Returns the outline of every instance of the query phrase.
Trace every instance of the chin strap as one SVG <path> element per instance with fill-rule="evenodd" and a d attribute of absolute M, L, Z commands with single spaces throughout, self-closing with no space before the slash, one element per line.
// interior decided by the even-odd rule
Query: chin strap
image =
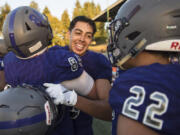
<path fill-rule="evenodd" d="M 144 44 L 148 41 L 146 39 L 142 39 L 130 52 L 130 53 L 127 54 L 124 58 L 119 61 L 118 60 L 117 66 L 121 68 L 119 69 L 125 70 L 127 69 L 123 67 L 123 64 L 131 58 L 137 55 L 138 53 L 139 51 L 140 53 L 140 49 L 141 51 L 143 47 L 144 49 Z"/>

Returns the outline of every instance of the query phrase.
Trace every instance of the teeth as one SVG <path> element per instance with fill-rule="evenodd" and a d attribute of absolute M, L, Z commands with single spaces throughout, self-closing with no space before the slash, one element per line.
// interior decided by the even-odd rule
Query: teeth
<path fill-rule="evenodd" d="M 79 49 L 83 49 L 83 45 L 78 44 L 75 46 Z"/>

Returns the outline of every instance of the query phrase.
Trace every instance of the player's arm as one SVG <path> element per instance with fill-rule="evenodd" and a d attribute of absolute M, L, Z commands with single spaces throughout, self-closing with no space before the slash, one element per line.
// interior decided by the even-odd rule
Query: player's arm
<path fill-rule="evenodd" d="M 104 55 L 97 54 L 99 55 L 96 56 L 95 54 L 96 59 L 94 62 L 96 63 L 94 69 L 96 69 L 93 73 L 96 79 L 95 82 L 96 90 L 95 88 L 95 93 L 96 93 L 98 98 L 95 100 L 91 100 L 87 98 L 81 97 L 78 98 L 78 101 L 75 107 L 86 113 L 99 119 L 110 121 L 112 120 L 112 110 L 108 102 L 109 94 L 111 87 L 110 81 L 112 77 L 112 70 L 111 65 Z"/>
<path fill-rule="evenodd" d="M 63 86 L 70 90 L 74 90 L 80 95 L 93 99 L 97 99 L 98 97 L 97 93 L 96 92 L 96 88 L 95 84 L 96 85 L 92 77 L 84 70 L 80 76 L 79 77 L 72 80 L 64 81 L 61 83 Z"/>
<path fill-rule="evenodd" d="M 73 89 L 78 93 L 77 97 L 77 101 L 75 105 L 76 108 L 94 117 L 104 120 L 111 121 L 112 119 L 112 110 L 108 102 L 109 95 L 109 91 L 111 87 L 109 80 L 105 79 L 97 79 L 94 83 L 94 81 L 91 76 L 84 71 L 82 75 L 79 77 L 73 80 L 62 82 L 62 83 L 65 87 L 69 89 Z M 107 113 L 104 113 L 105 112 Z"/>
<path fill-rule="evenodd" d="M 104 79 L 97 79 L 94 83 L 94 81 L 84 70 L 84 73 L 79 77 L 75 79 L 63 82 L 63 86 L 59 84 L 45 84 L 46 88 L 48 86 L 47 91 L 51 97 L 53 97 L 55 103 L 58 104 L 64 104 L 68 106 L 74 106 L 78 109 L 91 115 L 95 117 L 103 120 L 107 120 L 111 121 L 111 113 L 112 111 L 109 104 L 108 103 L 108 94 L 111 87 L 110 83 L 108 80 Z M 69 90 L 74 90 L 72 91 Z"/>
<path fill-rule="evenodd" d="M 62 84 L 67 88 L 69 89 L 73 89 L 78 93 L 77 97 L 77 101 L 75 105 L 76 108 L 94 117 L 104 120 L 111 121 L 112 119 L 112 110 L 108 102 L 109 92 L 109 91 L 111 87 L 109 80 L 105 79 L 98 79 L 94 82 L 92 78 L 85 72 L 78 78 L 73 80 L 63 82 Z M 107 113 L 104 113 L 105 112 Z"/>
<path fill-rule="evenodd" d="M 99 99 L 93 100 L 89 99 L 82 96 L 78 96 L 77 102 L 75 106 L 76 108 L 81 110 L 82 111 L 90 115 L 102 120 L 111 121 L 112 119 L 112 110 L 108 102 L 109 92 L 109 91 L 111 87 L 110 82 L 106 79 L 97 79 L 95 82 L 96 90 L 95 88 L 98 98 Z"/>
<path fill-rule="evenodd" d="M 159 134 L 147 127 L 142 124 L 140 124 L 140 123 L 136 121 L 126 117 L 122 115 L 120 115 L 118 116 L 117 129 L 117 135 L 159 135 Z"/>
<path fill-rule="evenodd" d="M 74 106 L 77 102 L 78 94 L 82 96 L 87 97 L 91 99 L 95 99 L 99 98 L 97 96 L 96 90 L 95 83 L 92 77 L 85 71 L 83 71 L 81 75 L 78 77 L 74 79 L 66 81 L 61 82 L 61 84 L 45 83 L 44 84 L 45 87 L 47 87 L 46 92 L 54 99 L 54 103 L 57 104 L 63 104 L 69 106 Z"/>
<path fill-rule="evenodd" d="M 4 57 L 0 56 L 0 91 L 4 90 L 5 85 L 6 85 L 5 77 L 4 70 L 3 58 Z M 0 41 L 0 46 L 1 46 L 1 42 Z M 1 56 L 1 51 L 0 54 Z M 1 47 L 0 47 L 0 48 L 1 48 Z"/>
<path fill-rule="evenodd" d="M 6 84 L 4 72 L 3 70 L 0 70 L 0 91 L 4 90 L 4 88 Z"/>

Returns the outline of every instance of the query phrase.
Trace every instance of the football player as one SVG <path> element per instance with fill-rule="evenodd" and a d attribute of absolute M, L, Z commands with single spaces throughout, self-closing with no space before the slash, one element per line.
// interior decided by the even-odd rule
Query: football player
<path fill-rule="evenodd" d="M 92 115 L 105 120 L 111 120 L 111 115 L 112 111 L 109 104 L 108 103 L 109 91 L 111 87 L 112 71 L 111 64 L 108 60 L 103 54 L 94 52 L 89 50 L 88 49 L 88 48 L 91 43 L 93 39 L 93 37 L 96 31 L 96 26 L 94 21 L 93 21 L 89 18 L 85 16 L 77 16 L 71 21 L 68 34 L 70 42 L 69 46 L 65 46 L 64 48 L 75 53 L 80 56 L 82 63 L 83 67 L 88 74 L 95 80 L 96 88 L 96 89 L 98 96 L 101 100 L 90 100 L 86 99 L 85 103 L 89 104 L 85 110 L 89 110 L 90 107 L 92 107 L 94 114 Z M 76 130 L 75 130 L 77 135 L 91 135 L 93 134 L 92 123 L 92 116 L 91 116 L 86 113 L 82 112 L 83 110 L 78 114 L 78 112 L 75 119 L 74 117 L 74 126 Z M 73 108 L 73 112 L 78 107 L 76 105 L 76 108 Z M 98 107 L 101 106 L 101 109 L 97 110 Z M 90 109 L 89 114 L 91 114 L 92 110 L 91 111 Z M 94 113 L 98 111 L 100 111 L 100 113 Z"/>
<path fill-rule="evenodd" d="M 47 83 L 59 84 L 55 86 L 56 91 L 51 92 L 48 88 L 49 96 L 56 96 L 53 98 L 55 103 L 62 104 L 69 106 L 74 106 L 77 102 L 78 96 L 77 93 L 79 94 L 83 96 L 87 96 L 91 98 L 96 98 L 95 87 L 94 80 L 83 69 L 79 61 L 79 57 L 75 54 L 66 50 L 59 46 L 55 46 L 48 49 L 48 45 L 50 44 L 53 37 L 52 31 L 48 21 L 46 17 L 34 9 L 26 6 L 22 6 L 11 11 L 6 18 L 3 27 L 3 34 L 6 46 L 9 53 L 5 55 L 3 60 L 5 77 L 7 83 L 13 87 L 24 84 L 24 83 L 32 85 L 36 87 L 45 84 L 48 87 L 52 85 Z M 69 117 L 69 113 L 67 113 L 63 123 L 56 128 L 52 134 L 72 134 L 73 131 L 69 130 L 61 130 L 72 126 L 72 122 Z M 69 91 L 58 83 L 61 83 L 69 89 L 75 89 L 70 91 Z M 74 90 L 79 91 L 76 93 Z"/>
<path fill-rule="evenodd" d="M 178 106 L 180 106 L 180 94 L 179 90 L 180 86 L 179 80 L 180 80 L 180 38 L 180 9 L 179 0 L 127 0 L 120 8 L 114 20 L 110 25 L 111 38 L 108 47 L 109 56 L 113 64 L 125 70 L 119 76 L 116 80 L 110 92 L 109 102 L 113 110 L 113 124 L 112 135 L 155 135 L 159 134 L 174 135 L 178 135 L 180 127 L 180 120 L 179 118 L 180 110 Z"/>
<path fill-rule="evenodd" d="M 21 85 L 24 83 L 30 84 L 34 86 L 43 85 L 48 87 L 47 91 L 54 100 L 54 104 L 63 104 L 69 106 L 78 106 L 80 109 L 87 108 L 86 97 L 96 99 L 100 99 L 97 95 L 95 84 L 93 78 L 87 74 L 87 72 L 83 70 L 81 65 L 80 58 L 75 54 L 59 46 L 55 46 L 48 49 L 47 50 L 47 46 L 51 43 L 52 37 L 52 31 L 50 26 L 46 17 L 35 10 L 29 7 L 19 7 L 9 13 L 7 17 L 3 26 L 3 33 L 6 45 L 8 46 L 9 53 L 3 58 L 5 75 L 7 83 L 13 86 Z M 67 112 L 62 124 L 54 130 L 53 134 L 66 134 L 70 135 L 75 133 L 72 120 Z M 90 110 L 94 114 L 103 112 L 97 110 L 97 106 Z M 89 103 L 90 103 L 94 100 L 90 100 Z M 90 111 L 85 109 L 84 110 L 89 112 Z M 69 89 L 75 89 L 70 91 Z M 63 86 L 59 84 L 60 82 Z M 63 87 L 64 85 L 67 89 Z"/>

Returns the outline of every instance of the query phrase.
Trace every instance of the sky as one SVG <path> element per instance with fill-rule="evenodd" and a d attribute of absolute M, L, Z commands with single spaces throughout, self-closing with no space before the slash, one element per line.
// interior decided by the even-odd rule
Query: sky
<path fill-rule="evenodd" d="M 56 18 L 60 18 L 62 13 L 63 13 L 64 10 L 67 10 L 70 16 L 72 16 L 72 13 L 75 6 L 76 0 L 34 0 L 34 1 L 39 4 L 38 5 L 40 9 L 41 13 L 46 5 L 49 9 L 52 15 L 58 17 Z M 6 3 L 10 4 L 11 10 L 17 7 L 22 6 L 26 6 L 30 5 L 30 4 L 32 0 L 0 0 L 0 6 L 2 6 Z M 101 9 L 102 11 L 112 4 L 116 2 L 118 0 L 79 0 L 79 1 L 83 7 L 84 2 L 90 1 L 88 2 L 94 1 L 95 4 L 99 4 L 101 7 Z"/>

